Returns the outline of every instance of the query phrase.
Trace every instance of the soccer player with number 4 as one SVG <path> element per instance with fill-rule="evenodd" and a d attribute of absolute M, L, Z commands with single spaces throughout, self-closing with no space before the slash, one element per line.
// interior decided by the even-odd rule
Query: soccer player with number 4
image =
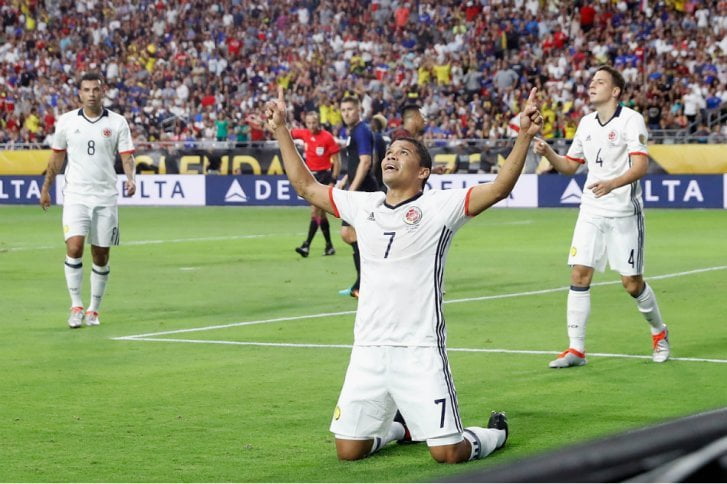
<path fill-rule="evenodd" d="M 124 117 L 103 107 L 104 87 L 100 74 L 87 73 L 82 76 L 79 87 L 79 94 L 82 108 L 64 114 L 59 118 L 51 147 L 53 151 L 49 161 L 40 199 L 41 206 L 45 211 L 51 204 L 49 188 L 62 168 L 67 153 L 68 160 L 65 172 L 64 201 L 62 221 L 66 245 L 65 274 L 68 289 L 71 299 L 71 309 L 68 321 L 69 328 L 80 328 L 84 322 L 88 326 L 100 325 L 99 311 L 110 271 L 109 262 L 110 246 L 119 244 L 119 231 L 117 201 L 117 178 L 114 165 L 116 154 L 120 155 L 126 179 L 124 189 L 127 196 L 132 196 L 135 192 L 133 145 L 128 124 Z M 91 247 L 93 263 L 90 279 L 91 287 L 91 298 L 90 305 L 85 312 L 81 294 L 83 275 L 82 262 L 85 240 L 87 236 Z"/>
<path fill-rule="evenodd" d="M 571 285 L 567 300 L 567 331 L 570 342 L 569 348 L 548 364 L 552 369 L 585 365 L 585 334 L 591 306 L 590 287 L 595 268 L 603 273 L 607 260 L 610 268 L 620 273 L 623 287 L 635 299 L 638 309 L 651 327 L 653 353 L 652 360 L 660 364 L 669 358 L 670 350 L 667 327 L 663 322 L 654 292 L 643 279 L 645 230 L 641 188 L 638 180 L 646 174 L 648 165 L 647 132 L 642 114 L 619 104 L 619 99 L 625 89 L 625 81 L 621 74 L 611 66 L 601 66 L 596 70 L 588 89 L 590 101 L 595 110 L 581 119 L 573 141 L 566 156 L 560 156 L 542 140 L 536 139 L 534 150 L 537 154 L 545 156 L 558 172 L 572 176 L 583 163 L 587 164 L 588 174 L 581 201 L 579 216 L 574 230 L 568 263 L 571 267 Z"/>
<path fill-rule="evenodd" d="M 265 106 L 267 122 L 279 143 L 285 170 L 297 193 L 311 203 L 351 224 L 358 235 L 361 258 L 361 289 L 355 321 L 354 342 L 348 369 L 330 427 L 335 436 L 338 459 L 353 460 L 366 458 L 391 441 L 426 440 L 432 457 L 438 462 L 453 463 L 482 458 L 504 445 L 509 429 L 504 412 L 492 412 L 486 427 L 463 427 L 446 349 L 446 331 L 441 290 L 446 256 L 456 231 L 470 219 L 509 195 L 520 175 L 531 141 L 542 125 L 542 117 L 536 105 L 536 89 L 532 90 L 520 119 L 522 128 L 503 167 L 493 182 L 463 189 L 423 191 L 431 171 L 432 159 L 424 145 L 414 138 L 399 138 L 391 144 L 382 162 L 383 181 L 388 188 L 387 193 L 346 191 L 324 185 L 316 181 L 298 154 L 286 124 L 286 107 L 282 87 L 276 99 Z M 397 407 L 403 418 L 394 420 Z"/>

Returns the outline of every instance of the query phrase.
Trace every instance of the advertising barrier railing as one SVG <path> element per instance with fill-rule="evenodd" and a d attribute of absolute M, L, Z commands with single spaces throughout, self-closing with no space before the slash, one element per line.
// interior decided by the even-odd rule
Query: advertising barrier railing
<path fill-rule="evenodd" d="M 284 175 L 277 142 L 261 142 L 240 144 L 225 142 L 207 142 L 188 145 L 184 143 L 158 142 L 138 146 L 135 154 L 137 174 L 207 174 Z M 436 166 L 446 167 L 448 173 L 489 173 L 498 165 L 502 163 L 512 147 L 512 139 L 478 140 L 428 140 L 427 145 Z M 651 160 L 650 173 L 689 174 L 727 174 L 727 144 L 655 145 L 651 144 L 649 148 Z M 51 150 L 0 150 L 0 175 L 40 175 L 45 171 Z M 526 162 L 525 173 L 534 173 L 543 160 L 531 151 Z M 566 153 L 570 141 L 561 139 L 551 141 L 554 149 L 561 153 Z M 117 171 L 121 173 L 120 159 L 117 159 Z"/>
<path fill-rule="evenodd" d="M 123 189 L 124 176 L 120 175 L 117 182 L 120 205 L 204 206 L 209 205 L 254 206 L 271 205 L 275 206 L 306 205 L 305 201 L 298 196 L 287 178 L 281 175 L 239 175 L 235 176 L 203 175 L 137 175 L 137 192 L 131 197 L 126 196 Z M 645 207 L 680 208 L 727 208 L 727 175 L 648 175 L 641 180 Z M 537 175 L 521 175 L 512 193 L 495 207 L 578 207 L 584 188 L 585 176 Z M 0 204 L 38 204 L 44 176 L 0 176 Z M 495 174 L 452 174 L 448 175 L 431 175 L 426 189 L 442 189 L 465 188 L 494 180 Z M 51 190 L 51 198 L 57 204 L 63 204 L 64 177 L 60 174 Z"/>

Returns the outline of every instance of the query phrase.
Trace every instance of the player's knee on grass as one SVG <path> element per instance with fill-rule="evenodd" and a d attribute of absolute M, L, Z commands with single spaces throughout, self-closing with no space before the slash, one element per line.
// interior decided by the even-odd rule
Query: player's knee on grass
<path fill-rule="evenodd" d="M 456 444 L 436 446 L 429 447 L 430 455 L 439 463 L 453 464 L 463 462 L 469 460 L 471 449 L 469 443 L 465 440 L 464 440 Z"/>
<path fill-rule="evenodd" d="M 365 458 L 369 455 L 373 445 L 373 440 L 352 440 L 336 439 L 336 446 L 337 456 L 339 460 L 348 460 L 346 461 L 359 460 Z"/>

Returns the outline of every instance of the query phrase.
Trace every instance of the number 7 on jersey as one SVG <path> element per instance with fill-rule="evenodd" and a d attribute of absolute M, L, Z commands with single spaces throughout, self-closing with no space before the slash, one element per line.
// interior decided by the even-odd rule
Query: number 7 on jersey
<path fill-rule="evenodd" d="M 390 237 L 389 240 L 384 256 L 384 258 L 388 258 L 393 241 L 396 234 L 396 232 L 384 232 L 384 235 Z"/>

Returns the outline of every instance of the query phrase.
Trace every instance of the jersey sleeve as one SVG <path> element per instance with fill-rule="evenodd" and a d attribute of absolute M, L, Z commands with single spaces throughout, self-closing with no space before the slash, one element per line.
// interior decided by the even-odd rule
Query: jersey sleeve
<path fill-rule="evenodd" d="M 585 163 L 585 154 L 583 148 L 582 140 L 583 130 L 583 123 L 581 122 L 578 127 L 574 136 L 573 142 L 571 144 L 565 156 L 568 160 L 577 162 L 582 164 Z"/>
<path fill-rule="evenodd" d="M 636 114 L 629 119 L 625 125 L 625 130 L 624 134 L 629 155 L 641 155 L 648 156 L 648 149 L 646 145 L 648 138 L 648 132 L 643 118 L 640 114 Z"/>
<path fill-rule="evenodd" d="M 67 139 L 65 135 L 65 116 L 61 116 L 58 121 L 56 125 L 52 143 L 51 147 L 53 151 L 65 151 L 67 148 Z"/>
<path fill-rule="evenodd" d="M 355 139 L 358 150 L 359 156 L 364 155 L 372 155 L 373 151 L 374 141 L 372 132 L 362 123 L 359 124 L 359 128 L 354 130 L 352 134 Z"/>
<path fill-rule="evenodd" d="M 305 130 L 297 128 L 295 129 L 290 129 L 291 137 L 294 139 L 303 139 L 305 134 Z"/>
<path fill-rule="evenodd" d="M 131 136 L 130 129 L 128 123 L 124 117 L 123 120 L 119 135 L 118 143 L 117 147 L 119 154 L 124 154 L 133 153 L 135 150 Z"/>
<path fill-rule="evenodd" d="M 355 227 L 354 223 L 361 208 L 364 204 L 367 198 L 371 194 L 367 192 L 360 192 L 344 190 L 331 187 L 329 193 L 334 209 L 334 215 L 340 218 Z"/>
<path fill-rule="evenodd" d="M 454 231 L 459 228 L 473 217 L 467 215 L 467 206 L 472 187 L 468 188 L 443 190 L 436 190 L 436 205 L 445 225 Z"/>

